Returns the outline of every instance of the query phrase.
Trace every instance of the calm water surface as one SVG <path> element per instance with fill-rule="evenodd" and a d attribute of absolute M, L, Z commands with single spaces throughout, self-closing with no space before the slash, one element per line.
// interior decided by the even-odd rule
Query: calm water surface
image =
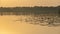
<path fill-rule="evenodd" d="M 30 22 L 28 21 L 25 21 L 25 19 L 28 20 L 25 18 L 28 18 L 34 20 L 33 19 L 28 17 L 32 17 L 30 16 L 26 16 L 20 15 L 22 16 L 15 16 L 9 15 L 11 16 L 5 15 L 7 16 L 0 16 L 0 34 L 60 34 L 60 26 L 55 27 L 51 27 L 38 25 L 38 22 L 36 26 L 36 24 L 29 24 L 34 22 L 36 21 L 31 21 L 30 19 Z M 35 17 L 35 19 L 36 19 L 36 18 Z"/>

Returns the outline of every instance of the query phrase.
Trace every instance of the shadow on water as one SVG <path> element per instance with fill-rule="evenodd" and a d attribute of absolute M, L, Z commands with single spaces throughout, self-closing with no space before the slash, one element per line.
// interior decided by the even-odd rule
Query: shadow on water
<path fill-rule="evenodd" d="M 36 16 L 32 15 L 23 15 L 23 17 L 18 19 L 18 20 L 15 21 L 27 22 L 25 23 L 36 25 L 47 26 L 51 27 L 52 26 L 60 26 L 60 17 L 56 16 L 48 16 L 44 15 L 46 16 L 42 15 L 34 15 Z"/>

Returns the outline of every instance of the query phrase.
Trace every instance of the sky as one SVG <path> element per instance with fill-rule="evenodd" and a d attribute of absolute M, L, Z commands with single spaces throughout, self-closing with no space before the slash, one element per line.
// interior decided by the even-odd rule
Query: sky
<path fill-rule="evenodd" d="M 10 7 L 23 6 L 56 6 L 60 5 L 60 0 L 0 0 L 0 6 L 5 7 Z"/>

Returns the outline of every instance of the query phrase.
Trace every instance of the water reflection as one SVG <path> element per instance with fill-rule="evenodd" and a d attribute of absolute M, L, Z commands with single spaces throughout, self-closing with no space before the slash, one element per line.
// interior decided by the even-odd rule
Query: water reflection
<path fill-rule="evenodd" d="M 43 16 L 39 15 L 34 15 L 36 16 L 32 15 L 21 15 L 23 16 L 19 16 L 21 17 L 16 20 L 17 21 L 26 22 L 26 23 L 38 25 L 45 26 L 59 26 L 60 24 L 60 17 L 56 16 L 46 16 L 48 15 L 45 16 L 41 15 Z"/>

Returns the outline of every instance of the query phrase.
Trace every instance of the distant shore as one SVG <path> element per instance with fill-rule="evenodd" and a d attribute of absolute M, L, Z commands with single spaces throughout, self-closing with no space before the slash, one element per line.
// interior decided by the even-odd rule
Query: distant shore
<path fill-rule="evenodd" d="M 48 15 L 59 15 L 60 13 L 60 6 L 54 7 L 43 7 L 35 6 L 33 7 L 0 7 L 0 15 L 39 15 L 43 14 Z"/>

